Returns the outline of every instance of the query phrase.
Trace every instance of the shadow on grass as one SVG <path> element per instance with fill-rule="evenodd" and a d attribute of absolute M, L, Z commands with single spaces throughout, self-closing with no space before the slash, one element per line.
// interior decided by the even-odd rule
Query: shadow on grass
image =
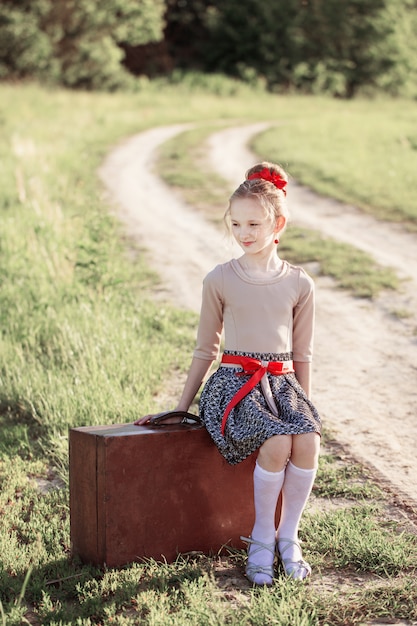
<path fill-rule="evenodd" d="M 42 437 L 46 435 L 47 431 L 37 422 L 29 408 L 19 401 L 0 398 L 0 428 L 1 432 L 0 447 L 0 455 L 14 456 L 17 455 L 24 459 L 41 457 L 44 453 L 39 443 Z"/>
<path fill-rule="evenodd" d="M 110 569 L 83 564 L 77 559 L 61 559 L 49 562 L 43 566 L 30 568 L 29 572 L 10 578 L 2 584 L 3 611 L 5 617 L 24 618 L 32 624 L 49 624 L 102 623 L 111 616 L 130 609 L 140 593 L 171 596 L 177 594 L 177 602 L 181 601 L 180 589 L 205 575 L 204 563 L 198 558 L 190 558 L 179 556 L 174 564 L 161 563 L 151 560 L 141 563 L 132 563 L 117 569 Z M 10 620 L 5 622 L 11 625 L 15 621 Z M 16 609 L 20 609 L 20 614 L 16 616 Z"/>

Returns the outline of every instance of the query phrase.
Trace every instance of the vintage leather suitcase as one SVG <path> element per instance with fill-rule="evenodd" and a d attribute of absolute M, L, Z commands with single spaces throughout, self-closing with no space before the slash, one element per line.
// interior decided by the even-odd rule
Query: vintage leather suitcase
<path fill-rule="evenodd" d="M 230 466 L 219 453 L 205 429 L 198 423 L 136 426 L 132 424 L 73 428 L 69 432 L 70 455 L 70 507 L 72 552 L 85 562 L 112 567 L 149 557 L 172 562 L 178 554 L 199 551 L 207 554 L 219 552 L 225 546 L 244 548 L 239 536 L 250 534 L 254 521 L 253 500 L 253 472 L 256 456 L 256 452 L 239 465 Z"/>

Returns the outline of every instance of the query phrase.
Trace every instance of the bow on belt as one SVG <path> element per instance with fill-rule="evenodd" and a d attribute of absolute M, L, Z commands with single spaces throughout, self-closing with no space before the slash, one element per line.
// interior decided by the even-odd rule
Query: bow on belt
<path fill-rule="evenodd" d="M 237 375 L 251 375 L 250 379 L 242 386 L 229 402 L 227 406 L 222 419 L 221 430 L 222 436 L 224 433 L 227 419 L 231 411 L 261 380 L 267 371 L 274 375 L 281 375 L 294 372 L 292 361 L 263 361 L 249 357 L 223 354 L 221 364 L 231 364 L 241 366 L 243 371 L 237 373 Z"/>

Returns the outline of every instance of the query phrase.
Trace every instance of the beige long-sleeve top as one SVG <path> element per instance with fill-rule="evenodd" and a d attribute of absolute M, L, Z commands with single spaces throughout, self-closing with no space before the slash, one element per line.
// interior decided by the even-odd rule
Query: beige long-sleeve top
<path fill-rule="evenodd" d="M 252 278 L 245 273 L 237 260 L 233 259 L 226 263 L 215 267 L 204 279 L 201 313 L 194 356 L 206 360 L 215 360 L 219 355 L 222 332 L 224 327 L 224 349 L 234 351 L 273 353 L 293 352 L 294 361 L 310 362 L 312 360 L 314 324 L 314 282 L 302 268 L 294 266 L 284 261 L 281 272 L 273 277 L 261 280 Z"/>

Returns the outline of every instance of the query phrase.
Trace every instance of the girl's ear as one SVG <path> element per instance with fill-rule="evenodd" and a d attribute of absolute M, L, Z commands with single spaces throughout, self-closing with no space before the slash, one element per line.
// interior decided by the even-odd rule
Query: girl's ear
<path fill-rule="evenodd" d="M 274 231 L 276 233 L 283 231 L 286 225 L 286 222 L 287 220 L 285 216 L 282 215 L 277 218 Z"/>

